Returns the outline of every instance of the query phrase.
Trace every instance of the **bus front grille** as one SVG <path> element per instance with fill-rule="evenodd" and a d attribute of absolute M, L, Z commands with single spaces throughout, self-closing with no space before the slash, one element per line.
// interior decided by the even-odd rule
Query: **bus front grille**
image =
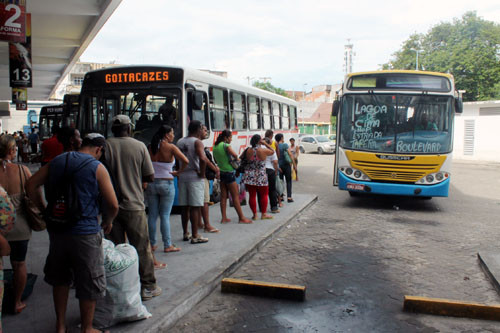
<path fill-rule="evenodd" d="M 413 172 L 398 170 L 387 170 L 373 169 L 365 168 L 363 170 L 368 177 L 373 180 L 384 180 L 406 182 L 415 182 L 425 176 L 426 172 Z"/>

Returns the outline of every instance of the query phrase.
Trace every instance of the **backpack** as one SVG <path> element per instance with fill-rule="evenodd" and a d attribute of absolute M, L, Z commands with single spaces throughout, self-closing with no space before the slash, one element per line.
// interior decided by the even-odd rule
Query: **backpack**
<path fill-rule="evenodd" d="M 67 168 L 70 153 L 67 153 L 65 162 L 64 173 L 57 183 L 51 184 L 49 185 L 48 196 L 48 204 L 44 212 L 44 217 L 49 231 L 65 231 L 72 227 L 81 218 L 82 212 L 82 208 L 80 203 L 77 189 L 73 178 L 74 174 L 95 160 L 91 158 L 81 163 L 72 173 L 68 173 Z"/>
<path fill-rule="evenodd" d="M 214 180 L 216 177 L 216 173 L 211 169 L 207 166 L 205 170 L 205 176 L 207 180 Z M 207 159 L 215 165 L 212 155 L 209 150 L 209 149 L 205 147 L 204 149 Z"/>

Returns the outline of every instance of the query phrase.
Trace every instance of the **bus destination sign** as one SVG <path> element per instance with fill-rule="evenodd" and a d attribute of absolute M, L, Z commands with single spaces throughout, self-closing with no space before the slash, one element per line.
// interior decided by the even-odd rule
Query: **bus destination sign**
<path fill-rule="evenodd" d="M 169 71 L 165 70 L 160 71 L 146 71 L 123 73 L 111 73 L 105 74 L 104 78 L 106 84 L 115 83 L 137 83 L 160 82 L 164 82 L 169 81 Z"/>

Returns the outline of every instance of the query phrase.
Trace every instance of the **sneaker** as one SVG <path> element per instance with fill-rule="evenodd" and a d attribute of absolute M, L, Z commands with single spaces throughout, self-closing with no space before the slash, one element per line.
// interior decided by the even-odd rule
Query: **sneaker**
<path fill-rule="evenodd" d="M 209 241 L 208 238 L 205 238 L 201 236 L 197 236 L 199 237 L 193 237 L 191 240 L 191 244 L 196 244 L 205 243 Z"/>
<path fill-rule="evenodd" d="M 147 301 L 153 298 L 154 297 L 161 295 L 162 291 L 161 287 L 157 286 L 156 287 L 155 289 L 146 289 L 148 288 L 142 289 L 141 294 L 142 301 Z"/>
<path fill-rule="evenodd" d="M 187 233 L 183 235 L 183 241 L 188 241 L 192 239 L 190 238 L 192 238 L 190 233 Z"/>

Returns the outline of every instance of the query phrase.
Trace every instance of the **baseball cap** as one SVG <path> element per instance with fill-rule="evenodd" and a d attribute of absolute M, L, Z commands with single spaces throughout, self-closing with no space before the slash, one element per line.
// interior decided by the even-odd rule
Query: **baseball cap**
<path fill-rule="evenodd" d="M 131 124 L 131 122 L 130 118 L 126 115 L 120 114 L 121 115 L 117 115 L 112 118 L 112 126 L 125 125 Z"/>
<path fill-rule="evenodd" d="M 106 142 L 104 136 L 98 133 L 89 133 L 83 138 L 82 142 L 82 146 L 88 146 L 90 145 L 96 147 L 101 147 L 105 146 Z"/>

